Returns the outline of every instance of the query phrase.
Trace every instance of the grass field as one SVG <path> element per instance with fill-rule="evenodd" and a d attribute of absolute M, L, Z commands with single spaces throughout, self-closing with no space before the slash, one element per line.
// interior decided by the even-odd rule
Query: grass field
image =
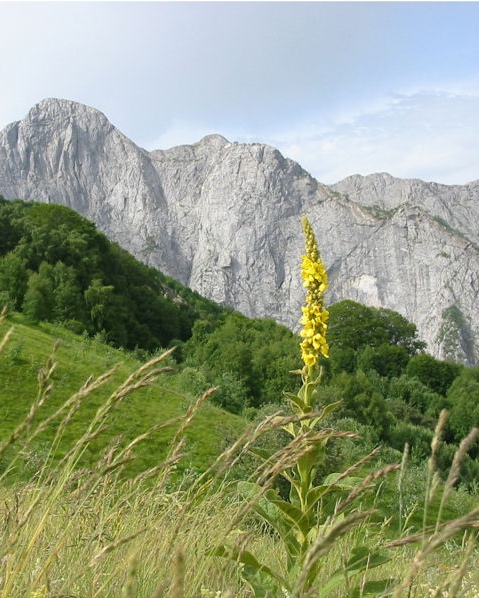
<path fill-rule="evenodd" d="M 44 370 L 51 354 L 56 367 L 47 381 L 51 388 L 43 405 L 39 408 L 36 418 L 47 418 L 91 378 L 110 372 L 108 378 L 83 401 L 63 431 L 56 450 L 57 456 L 61 456 L 81 435 L 99 408 L 119 384 L 142 364 L 133 354 L 114 349 L 97 340 L 80 337 L 62 328 L 48 324 L 29 326 L 21 315 L 15 314 L 4 323 L 0 334 L 13 326 L 14 332 L 3 352 L 0 363 L 0 438 L 6 438 L 25 417 L 38 393 L 38 373 Z M 161 366 L 172 366 L 173 372 L 166 372 L 157 380 L 120 401 L 110 415 L 108 427 L 100 437 L 88 444 L 81 458 L 81 464 L 87 468 L 110 443 L 119 441 L 120 445 L 125 445 L 153 426 L 160 425 L 183 416 L 191 403 L 197 398 L 178 391 L 173 359 L 166 357 Z M 203 472 L 214 457 L 223 451 L 227 439 L 239 435 L 246 425 L 243 419 L 226 412 L 205 401 L 187 432 L 188 456 L 180 465 L 180 473 L 186 470 Z M 165 456 L 176 426 L 170 426 L 152 433 L 139 444 L 135 454 L 136 458 L 127 468 L 130 475 L 143 471 L 158 464 Z M 16 474 L 29 478 L 42 464 L 55 436 L 59 421 L 53 421 L 23 453 L 22 465 L 23 471 Z"/>
<path fill-rule="evenodd" d="M 335 501 L 321 503 L 324 514 L 309 540 L 310 548 L 302 562 L 291 560 L 288 533 L 284 536 L 267 523 L 280 515 L 268 502 L 277 477 L 305 455 L 293 443 L 280 449 L 274 457 L 238 485 L 241 458 L 261 434 L 278 424 L 271 418 L 255 427 L 210 405 L 207 397 L 182 396 L 178 391 L 170 355 L 160 353 L 145 363 L 130 354 L 113 350 L 97 340 L 86 340 L 54 326 L 31 327 L 17 315 L 4 321 L 0 330 L 0 385 L 0 598 L 150 598 L 345 597 L 367 596 L 424 597 L 479 597 L 479 573 L 474 565 L 479 555 L 476 546 L 477 499 L 453 489 L 454 470 L 445 485 L 437 479 L 433 457 L 424 471 L 408 471 L 407 465 L 375 474 L 373 457 L 358 465 L 343 479 L 356 481 L 342 490 Z M 316 575 L 305 593 L 299 591 L 305 574 Z M 337 482 L 322 482 L 328 492 L 337 487 Z M 58 348 L 49 356 L 58 339 Z"/>

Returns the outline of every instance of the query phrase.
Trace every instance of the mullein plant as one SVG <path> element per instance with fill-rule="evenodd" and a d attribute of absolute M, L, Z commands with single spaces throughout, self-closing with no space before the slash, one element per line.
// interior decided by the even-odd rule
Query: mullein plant
<path fill-rule="evenodd" d="M 326 572 L 325 567 L 328 555 L 348 533 L 359 527 L 369 519 L 373 511 L 356 508 L 359 498 L 374 485 L 375 480 L 397 467 L 392 465 L 371 476 L 358 477 L 357 470 L 376 455 L 376 451 L 341 474 L 333 473 L 318 481 L 318 471 L 325 461 L 327 444 L 332 438 L 353 437 L 352 433 L 335 431 L 325 425 L 327 418 L 341 403 L 321 404 L 320 387 L 323 372 L 322 361 L 328 358 L 329 350 L 327 339 L 328 314 L 323 296 L 328 287 L 327 271 L 321 259 L 316 239 L 309 220 L 304 216 L 302 224 L 305 240 L 305 253 L 302 257 L 301 273 L 306 293 L 305 305 L 302 309 L 300 349 L 303 367 L 291 373 L 301 376 L 301 387 L 297 394 L 285 393 L 293 415 L 278 416 L 274 422 L 288 433 L 291 442 L 272 457 L 264 458 L 255 482 L 239 482 L 239 493 L 248 501 L 245 513 L 252 510 L 277 533 L 285 558 L 285 568 L 279 571 L 262 562 L 244 545 L 247 535 L 234 528 L 238 521 L 232 523 L 231 542 L 216 549 L 213 554 L 234 559 L 241 564 L 243 576 L 250 585 L 255 596 L 320 597 L 330 596 L 341 587 L 351 596 L 357 591 L 383 594 L 390 580 L 376 580 L 368 585 L 364 576 L 367 570 L 385 563 L 389 558 L 385 552 L 368 548 L 360 544 L 348 546 L 348 556 L 338 570 Z M 285 478 L 290 486 L 289 500 L 283 499 L 272 485 L 278 476 Z M 358 588 L 354 586 L 354 580 L 359 576 Z"/>
<path fill-rule="evenodd" d="M 442 522 L 442 510 L 458 476 L 460 462 L 478 434 L 475 428 L 463 442 L 454 457 L 450 473 L 445 483 L 436 524 L 431 529 L 426 523 L 428 506 L 440 479 L 433 465 L 439 444 L 439 436 L 447 414 L 442 412 L 433 441 L 424 511 L 424 527 L 422 532 L 405 537 L 400 529 L 399 538 L 385 543 L 384 524 L 375 524 L 371 518 L 374 511 L 363 508 L 361 501 L 367 492 L 375 492 L 378 481 L 389 473 L 401 469 L 400 465 L 388 465 L 370 474 L 361 473 L 362 465 L 369 465 L 378 453 L 376 449 L 342 473 L 332 473 L 320 479 L 319 470 L 324 468 L 327 445 L 332 438 L 355 437 L 352 433 L 335 431 L 325 426 L 329 416 L 341 403 L 324 404 L 321 399 L 322 364 L 329 354 L 327 339 L 328 312 L 325 306 L 324 294 L 328 287 L 327 272 L 321 260 L 315 235 L 308 219 L 302 218 L 306 249 L 302 262 L 301 274 L 306 290 L 306 299 L 301 320 L 300 345 L 303 367 L 293 373 L 302 377 L 299 393 L 285 393 L 293 414 L 272 416 L 270 427 L 281 427 L 290 435 L 290 442 L 271 457 L 264 456 L 255 482 L 239 482 L 238 489 L 244 500 L 244 507 L 230 525 L 226 543 L 209 553 L 236 561 L 254 596 L 264 598 L 317 598 L 375 596 L 399 598 L 410 595 L 419 570 L 425 567 L 428 558 L 451 538 L 472 528 L 467 552 L 455 576 L 441 581 L 434 595 L 463 596 L 461 588 L 475 543 L 479 506 L 460 518 Z M 276 533 L 278 549 L 284 557 L 284 562 L 276 566 L 261 560 L 250 546 L 251 535 L 239 528 L 253 512 Z M 396 579 L 390 574 L 394 569 L 393 552 L 401 547 L 419 544 L 409 569 Z M 284 477 L 290 486 L 289 500 L 283 499 L 273 485 L 278 475 Z M 372 575 L 370 570 L 387 563 Z M 407 453 L 401 465 L 404 470 Z M 399 471 L 400 484 L 403 472 Z"/>

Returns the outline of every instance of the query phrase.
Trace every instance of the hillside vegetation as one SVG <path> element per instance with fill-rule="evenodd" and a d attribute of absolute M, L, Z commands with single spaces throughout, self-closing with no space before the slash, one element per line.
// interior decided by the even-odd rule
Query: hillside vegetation
<path fill-rule="evenodd" d="M 144 265 L 99 233 L 91 222 L 64 206 L 0 199 L 0 301 L 12 312 L 21 311 L 24 323 L 44 325 L 48 322 L 82 335 L 82 339 L 96 339 L 118 349 L 133 351 L 140 360 L 174 345 L 175 350 L 171 359 L 177 370 L 175 381 L 177 391 L 199 396 L 213 386 L 218 388 L 208 402 L 254 421 L 263 414 L 284 407 L 284 392 L 297 390 L 298 381 L 290 372 L 298 368 L 298 335 L 268 319 L 251 319 L 214 304 L 157 271 Z M 401 453 L 407 443 L 414 463 L 420 466 L 427 458 L 435 424 L 442 409 L 447 408 L 450 414 L 444 433 L 445 443 L 439 457 L 439 468 L 445 472 L 460 441 L 479 420 L 476 404 L 479 397 L 479 368 L 467 368 L 451 362 L 436 360 L 425 352 L 427 348 L 417 338 L 416 326 L 392 310 L 371 308 L 346 300 L 330 306 L 328 336 L 331 349 L 329 359 L 322 361 L 325 372 L 323 394 L 332 402 L 340 398 L 343 404 L 334 414 L 334 425 L 340 425 L 343 420 L 364 428 L 363 437 L 372 445 L 381 444 Z M 476 449 L 472 449 L 463 462 L 461 482 L 473 488 L 479 472 Z M 352 457 L 339 455 L 334 458 L 343 466 Z M 13 418 L 9 415 L 2 424 L 7 427 Z M 16 366 L 26 362 L 19 359 Z"/>
<path fill-rule="evenodd" d="M 110 371 L 106 381 L 89 394 L 88 401 L 81 402 L 75 410 L 56 447 L 54 454 L 50 454 L 52 444 L 58 433 L 61 418 L 54 419 L 37 438 L 29 440 L 28 447 L 23 449 L 12 474 L 13 479 L 32 479 L 48 459 L 58 461 L 85 431 L 95 414 L 122 382 L 143 363 L 134 354 L 108 346 L 101 340 L 79 336 L 64 328 L 48 323 L 32 325 L 21 314 L 11 314 L 0 328 L 0 334 L 12 329 L 13 333 L 0 358 L 0 439 L 7 439 L 28 414 L 39 392 L 38 384 L 54 362 L 55 366 L 48 378 L 48 393 L 32 424 L 51 416 L 91 378 L 95 379 Z M 161 364 L 168 369 L 158 382 L 139 389 L 125 400 L 119 401 L 106 428 L 98 438 L 88 444 L 78 463 L 78 468 L 91 467 L 98 457 L 113 446 L 124 447 L 139 435 L 156 426 L 161 426 L 137 445 L 125 472 L 130 477 L 159 464 L 165 459 L 178 424 L 175 419 L 182 418 L 199 397 L 180 388 L 173 356 L 169 356 Z M 205 471 L 214 457 L 221 453 L 229 439 L 241 433 L 245 427 L 244 420 L 217 407 L 210 402 L 205 402 L 186 436 L 188 457 L 182 460 L 178 473 L 179 477 L 187 470 L 192 473 Z M 0 462 L 0 472 L 5 471 L 10 457 L 8 452 Z M 21 445 L 15 443 L 12 448 L 15 452 Z"/>
<path fill-rule="evenodd" d="M 77 332 L 86 332 L 91 336 L 100 333 L 107 342 L 119 347 L 153 350 L 160 346 L 166 346 L 174 339 L 185 340 L 190 336 L 193 323 L 200 315 L 208 317 L 223 311 L 218 306 L 140 262 L 96 230 L 94 225 L 71 209 L 62 206 L 20 201 L 7 201 L 0 197 L 0 304 L 8 304 L 10 309 L 21 310 L 32 322 L 47 321 L 57 322 Z"/>
<path fill-rule="evenodd" d="M 477 500 L 477 440 L 479 369 L 437 360 L 426 353 L 413 324 L 394 312 L 343 301 L 326 310 L 322 299 L 324 267 L 303 258 L 310 269 L 303 277 L 321 290 L 307 295 L 306 324 L 308 313 L 328 342 L 313 345 L 307 334 L 301 337 L 267 319 L 253 320 L 210 303 L 138 262 L 111 244 L 83 219 L 62 207 L 20 202 L 0 202 L 0 219 L 5 233 L 0 260 L 0 291 L 9 309 L 0 320 L 0 494 L 4 524 L 0 531 L 0 597 L 52 598 L 62 596 L 206 598 L 406 596 L 476 596 L 479 584 L 467 570 L 475 552 L 475 528 L 479 515 Z M 152 312 L 135 311 L 135 297 L 146 289 L 162 294 Z M 166 334 L 162 319 L 175 312 L 184 329 Z M 85 251 L 71 257 L 68 247 L 80 234 Z M 109 290 L 91 301 L 91 286 L 108 282 Z M 23 294 L 15 288 L 17 265 L 24 277 Z M 134 334 L 151 325 L 146 346 Z M 114 321 L 115 305 L 125 318 L 121 327 Z M 76 312 L 61 311 L 70 300 L 78 307 Z M 305 354 L 304 346 L 319 348 L 316 355 Z"/>
<path fill-rule="evenodd" d="M 113 347 L 136 351 L 136 356 L 142 360 L 161 349 L 176 347 L 173 358 L 178 370 L 176 383 L 180 392 L 201 394 L 213 386 L 218 387 L 210 401 L 226 410 L 254 420 L 258 413 L 284 407 L 284 391 L 294 391 L 298 380 L 289 373 L 298 367 L 298 336 L 269 319 L 251 319 L 214 304 L 157 271 L 144 265 L 99 233 L 91 222 L 64 206 L 0 199 L 0 300 L 12 313 L 19 309 L 28 323 L 54 323 L 91 339 L 102 340 Z M 417 338 L 416 326 L 392 310 L 371 308 L 346 300 L 331 306 L 328 336 L 331 347 L 329 359 L 325 361 L 325 394 L 332 401 L 341 398 L 342 404 L 334 419 L 351 419 L 367 429 L 371 440 L 402 452 L 406 442 L 417 465 L 427 459 L 435 423 L 443 407 L 450 412 L 440 464 L 446 470 L 456 446 L 479 420 L 477 410 L 479 369 L 437 360 L 424 352 L 426 348 Z M 479 472 L 476 461 L 477 451 L 472 450 L 463 467 L 462 480 L 471 486 Z"/>

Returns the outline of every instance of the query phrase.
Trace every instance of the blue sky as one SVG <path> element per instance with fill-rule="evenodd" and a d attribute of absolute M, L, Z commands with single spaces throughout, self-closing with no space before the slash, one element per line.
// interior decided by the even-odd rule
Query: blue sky
<path fill-rule="evenodd" d="M 418 178 L 449 184 L 463 184 L 479 178 L 479 2 L 46 2 L 0 1 L 0 82 L 0 129 L 9 123 L 23 118 L 34 104 L 46 97 L 60 97 L 84 103 L 103 111 L 110 121 L 141 147 L 160 150 L 184 143 L 194 143 L 206 134 L 219 133 L 231 141 L 268 143 L 299 163 L 322 183 L 333 183 L 349 175 L 385 171 L 402 178 Z"/>

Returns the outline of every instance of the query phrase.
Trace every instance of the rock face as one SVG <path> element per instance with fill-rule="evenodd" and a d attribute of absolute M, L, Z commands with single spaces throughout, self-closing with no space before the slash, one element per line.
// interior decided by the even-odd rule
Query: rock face
<path fill-rule="evenodd" d="M 232 143 L 218 135 L 210 135 L 193 145 L 149 152 L 139 147 L 123 135 L 97 110 L 70 101 L 47 99 L 34 106 L 24 120 L 8 125 L 0 134 L 0 194 L 9 199 L 18 198 L 68 205 L 96 223 L 100 230 L 144 262 L 158 268 L 207 297 L 254 317 L 270 317 L 296 330 L 304 295 L 298 268 L 303 247 L 300 216 L 306 214 L 313 225 L 330 278 L 328 304 L 346 297 L 368 305 L 390 307 L 415 323 L 431 354 L 473 365 L 479 363 L 479 227 L 479 181 L 458 187 L 393 178 L 389 175 L 352 176 L 332 186 L 323 185 L 274 148 L 265 145 Z"/>

